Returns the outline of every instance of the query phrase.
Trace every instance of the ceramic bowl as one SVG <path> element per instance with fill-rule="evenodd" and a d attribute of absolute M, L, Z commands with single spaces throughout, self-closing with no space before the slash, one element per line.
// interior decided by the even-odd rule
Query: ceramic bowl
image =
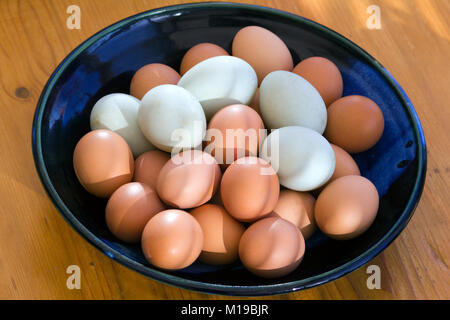
<path fill-rule="evenodd" d="M 409 99 L 389 72 L 366 52 L 348 39 L 317 23 L 293 14 L 259 6 L 225 3 L 205 3 L 172 6 L 141 13 L 118 22 L 102 30 L 88 39 L 71 52 L 54 71 L 44 88 L 36 109 L 32 133 L 33 151 L 36 167 L 43 184 L 55 206 L 71 226 L 88 241 L 111 258 L 131 269 L 151 278 L 177 286 L 207 293 L 252 296 L 286 293 L 319 285 L 336 279 L 367 263 L 389 245 L 407 225 L 419 200 L 423 188 L 426 168 L 426 153 L 424 135 L 417 115 Z M 240 263 L 219 267 L 208 266 L 197 262 L 188 268 L 174 272 L 165 272 L 153 267 L 145 260 L 139 245 L 123 244 L 109 232 L 104 219 L 105 201 L 88 194 L 77 181 L 72 164 L 73 151 L 78 140 L 89 131 L 89 116 L 94 103 L 104 95 L 116 92 L 128 93 L 130 81 L 135 71 L 145 64 L 156 62 L 164 63 L 178 69 L 184 53 L 195 44 L 203 42 L 216 43 L 231 52 L 232 39 L 238 30 L 249 25 L 262 26 L 277 34 L 288 46 L 296 63 L 310 56 L 321 56 L 331 59 L 341 71 L 344 83 L 344 95 L 357 94 L 367 96 L 379 105 L 385 117 L 385 130 L 379 143 L 369 151 L 354 155 L 362 174 L 375 184 L 381 197 L 378 215 L 371 228 L 357 239 L 346 241 L 334 241 L 317 231 L 308 241 L 305 257 L 299 268 L 287 276 L 276 279 L 265 279 L 254 276 L 244 269 Z"/>

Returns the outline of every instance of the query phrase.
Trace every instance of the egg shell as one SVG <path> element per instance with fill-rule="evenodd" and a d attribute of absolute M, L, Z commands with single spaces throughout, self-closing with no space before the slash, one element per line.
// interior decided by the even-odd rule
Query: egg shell
<path fill-rule="evenodd" d="M 343 80 L 340 71 L 334 63 L 328 59 L 323 57 L 311 57 L 301 61 L 301 62 L 296 65 L 292 72 L 298 74 L 312 84 L 319 93 L 324 101 L 325 105 L 328 106 L 336 100 L 342 97 L 343 89 Z"/>
<path fill-rule="evenodd" d="M 271 163 L 272 166 L 277 173 L 281 184 L 286 188 L 298 191 L 309 191 L 317 188 L 325 184 L 333 174 L 335 166 L 335 156 L 332 148 L 326 139 L 315 131 L 307 128 L 295 126 L 288 126 L 272 131 L 264 141 L 260 153 L 260 157 Z"/>
<path fill-rule="evenodd" d="M 293 67 L 293 60 L 290 51 L 286 45 L 276 34 L 264 28 L 257 26 L 248 26 L 239 30 L 235 36 L 232 43 L 232 54 L 248 62 L 255 70 L 260 84 L 266 75 L 273 71 L 280 70 L 284 70 L 291 71 Z"/>
<path fill-rule="evenodd" d="M 202 107 L 195 97 L 189 92 L 183 88 L 175 85 L 161 85 L 150 90 L 143 98 L 140 105 L 138 116 L 139 125 L 145 137 L 154 145 L 161 150 L 169 152 L 175 150 L 194 148 L 201 144 L 206 130 L 206 119 Z"/>
<path fill-rule="evenodd" d="M 159 150 L 153 150 L 142 154 L 136 159 L 135 163 L 135 167 L 133 181 L 140 182 L 146 184 L 156 190 L 158 176 L 162 168 L 170 159 L 170 154 Z"/>
<path fill-rule="evenodd" d="M 269 217 L 260 220 L 252 224 L 244 233 L 241 238 L 239 245 L 239 256 L 244 266 L 251 272 L 259 276 L 266 278 L 276 278 L 281 277 L 290 273 L 296 269 L 302 261 L 305 251 L 305 241 L 299 229 L 289 221 L 276 217 Z"/>
<path fill-rule="evenodd" d="M 336 161 L 335 168 L 333 174 L 326 184 L 323 185 L 319 188 L 312 191 L 312 194 L 317 197 L 324 188 L 330 183 L 340 177 L 350 175 L 361 175 L 359 168 L 352 156 L 343 149 L 336 145 L 330 144 L 334 152 Z"/>
<path fill-rule="evenodd" d="M 207 153 L 197 150 L 191 150 L 182 152 L 174 156 L 163 166 L 158 177 L 157 186 L 157 193 L 164 202 L 170 206 L 183 209 L 197 207 L 209 201 L 217 190 L 219 185 L 221 173 L 219 166 L 214 158 Z"/>
<path fill-rule="evenodd" d="M 367 97 L 356 95 L 351 95 L 339 99 L 332 103 L 328 108 L 328 123 L 324 135 L 330 142 L 342 148 L 350 153 L 357 153 L 365 151 L 374 146 L 380 139 L 384 130 L 384 119 L 382 111 L 376 103 Z"/>
<path fill-rule="evenodd" d="M 81 184 L 89 193 L 102 198 L 108 197 L 118 188 L 122 185 L 131 181 L 134 169 L 134 160 L 130 149 L 127 143 L 121 136 L 114 132 L 109 130 L 100 129 L 91 131 L 86 134 L 80 139 L 75 148 L 73 156 L 73 163 L 75 172 L 78 179 Z"/>
<path fill-rule="evenodd" d="M 359 168 L 352 156 L 343 149 L 336 145 L 330 144 L 334 152 L 336 161 L 335 169 L 328 183 L 335 180 L 340 177 L 350 175 L 361 175 Z"/>
<path fill-rule="evenodd" d="M 368 229 L 376 217 L 379 205 L 379 196 L 376 187 L 366 177 L 350 175 L 338 178 L 325 187 L 317 199 L 315 209 L 315 218 L 317 225 L 321 231 L 330 237 L 339 240 L 345 240 L 354 238 L 360 235 Z"/>
<path fill-rule="evenodd" d="M 138 113 L 140 102 L 138 99 L 130 95 L 119 93 L 113 93 L 103 97 L 96 102 L 90 114 L 90 124 L 91 130 L 102 129 L 107 129 L 115 132 L 125 139 L 129 146 L 134 156 L 136 157 L 145 152 L 156 148 L 145 138 L 138 124 Z"/>
<path fill-rule="evenodd" d="M 216 56 L 203 61 L 194 66 L 183 75 L 178 83 L 178 85 L 184 88 L 193 94 L 200 102 L 203 108 L 207 120 L 210 120 L 213 115 L 219 110 L 224 107 L 233 104 L 242 104 L 247 105 L 251 100 L 257 88 L 257 77 L 255 72 L 251 66 L 243 60 L 232 56 Z"/>
<path fill-rule="evenodd" d="M 251 101 L 250 102 L 249 106 L 253 109 L 259 114 L 261 114 L 259 104 L 259 89 L 258 87 Z"/>
<path fill-rule="evenodd" d="M 220 171 L 220 175 L 218 180 L 218 184 L 217 191 L 216 191 L 211 199 L 208 203 L 218 205 L 223 207 L 223 203 L 221 197 L 220 184 L 221 186 L 221 179 L 223 175 L 222 171 Z"/>
<path fill-rule="evenodd" d="M 321 134 L 324 132 L 327 122 L 327 110 L 323 100 L 317 90 L 307 81 L 298 75 L 294 73 L 286 71 L 274 71 L 266 76 L 261 84 L 259 94 L 259 104 L 262 117 L 267 127 L 273 129 L 289 126 L 300 126 L 309 128 L 314 130 Z"/>
<path fill-rule="evenodd" d="M 130 94 L 141 100 L 145 94 L 150 90 L 157 86 L 165 84 L 171 84 L 176 85 L 180 79 L 180 75 L 174 69 L 169 66 L 163 64 L 157 63 L 153 63 L 144 66 L 139 69 L 134 75 L 131 81 L 130 86 Z"/>
<path fill-rule="evenodd" d="M 275 207 L 279 196 L 279 184 L 278 177 L 272 167 L 265 161 L 259 158 L 253 157 L 243 157 L 232 163 L 226 170 L 223 175 L 220 187 L 221 193 L 221 198 L 225 208 L 229 214 L 239 221 L 250 222 L 261 218 L 266 215 L 270 214 Z"/>
<path fill-rule="evenodd" d="M 144 255 L 149 262 L 157 267 L 168 270 L 177 270 L 185 268 L 192 264 L 197 259 L 201 252 L 203 245 L 203 233 L 199 224 L 194 217 L 185 211 L 174 209 L 170 209 L 161 212 L 152 217 L 145 226 L 142 236 L 141 244 Z"/>
<path fill-rule="evenodd" d="M 205 149 L 215 157 L 219 164 L 227 166 L 237 159 L 244 156 L 257 156 L 260 143 L 260 132 L 265 128 L 262 120 L 258 113 L 248 106 L 238 104 L 234 104 L 226 107 L 217 112 L 209 122 L 206 137 L 207 140 L 211 141 Z"/>
<path fill-rule="evenodd" d="M 305 240 L 309 238 L 314 233 L 315 229 L 314 212 L 315 198 L 309 193 L 290 190 L 281 190 L 277 204 L 271 215 L 272 216 L 276 216 L 284 219 L 294 224 L 302 233 Z"/>
<path fill-rule="evenodd" d="M 229 55 L 227 51 L 221 47 L 215 44 L 211 43 L 200 43 L 190 48 L 185 54 L 181 62 L 180 69 L 181 76 L 194 66 L 202 61 L 203 61 L 212 57 L 219 56 L 227 56 Z"/>
<path fill-rule="evenodd" d="M 132 182 L 123 185 L 113 192 L 106 205 L 105 216 L 106 222 L 109 229 L 116 237 L 125 242 L 132 243 L 136 243 L 140 241 L 144 227 L 149 220 L 156 214 L 166 209 L 157 195 L 156 191 L 152 188 L 144 184 L 137 182 Z"/>
<path fill-rule="evenodd" d="M 202 251 L 199 257 L 199 261 L 213 265 L 220 265 L 232 263 L 238 259 L 238 253 L 239 241 L 245 229 L 242 224 L 230 216 L 222 206 L 211 204 L 205 204 L 190 211 L 191 215 L 195 218 L 202 228 L 204 238 Z"/>

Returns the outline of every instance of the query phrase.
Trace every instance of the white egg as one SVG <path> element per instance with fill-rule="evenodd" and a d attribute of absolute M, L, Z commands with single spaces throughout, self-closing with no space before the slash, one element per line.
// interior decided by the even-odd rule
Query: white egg
<path fill-rule="evenodd" d="M 260 86 L 260 94 L 259 99 L 261 115 L 265 123 L 269 128 L 274 129 L 289 126 L 303 126 L 314 130 L 321 134 L 324 132 L 327 121 L 327 110 L 324 102 L 317 90 L 306 80 L 300 76 L 291 72 L 285 71 L 274 71 L 267 75 L 263 80 Z"/>
<path fill-rule="evenodd" d="M 113 93 L 103 97 L 96 102 L 90 114 L 90 124 L 91 130 L 102 129 L 107 129 L 115 132 L 121 136 L 128 144 L 134 156 L 136 157 L 147 151 L 155 149 L 155 148 L 144 136 L 138 124 L 138 113 L 140 102 L 141 101 L 131 95 L 120 93 Z"/>
<path fill-rule="evenodd" d="M 271 163 L 272 167 L 276 170 L 279 178 L 280 184 L 289 189 L 300 191 L 309 191 L 317 188 L 323 185 L 329 180 L 333 173 L 335 168 L 335 156 L 332 148 L 328 141 L 321 135 L 315 131 L 308 128 L 296 126 L 289 126 L 274 130 L 267 136 L 262 145 L 260 157 Z"/>
<path fill-rule="evenodd" d="M 256 90 L 258 82 L 256 73 L 252 67 L 246 62 L 239 58 L 231 56 L 219 56 L 210 58 L 199 63 L 186 72 L 179 81 L 178 85 L 190 91 L 200 102 L 204 110 L 207 120 L 209 120 L 217 111 L 226 106 L 239 103 L 246 105 L 250 102 Z"/>
<path fill-rule="evenodd" d="M 195 148 L 201 144 L 206 131 L 206 121 L 204 112 L 201 105 L 197 100 L 190 92 L 183 88 L 175 85 L 166 84 L 155 87 L 146 93 L 142 99 L 139 110 L 139 125 L 146 138 L 154 145 L 161 150 L 169 152 L 173 151 L 178 152 L 174 148 L 179 150 L 187 148 Z"/>

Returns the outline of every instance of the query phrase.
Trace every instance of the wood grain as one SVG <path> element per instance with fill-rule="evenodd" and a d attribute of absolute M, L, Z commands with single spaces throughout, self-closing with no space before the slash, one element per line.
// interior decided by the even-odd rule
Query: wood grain
<path fill-rule="evenodd" d="M 197 293 L 159 283 L 129 270 L 108 258 L 81 238 L 61 217 L 46 195 L 35 170 L 31 150 L 31 124 L 37 100 L 46 81 L 60 61 L 78 44 L 99 30 L 125 17 L 160 6 L 180 3 L 180 1 L 140 0 L 127 1 L 109 0 L 1 0 L 0 5 L 0 195 L 0 299 L 220 299 L 225 297 Z M 449 125 L 450 121 L 450 73 L 448 60 L 450 56 L 450 2 L 445 0 L 400 0 L 396 1 L 366 0 L 285 0 L 271 1 L 255 0 L 245 2 L 278 8 L 298 14 L 326 25 L 354 41 L 378 59 L 399 81 L 411 99 L 423 124 L 428 146 L 428 174 L 423 196 L 412 220 L 404 231 L 385 251 L 369 263 L 380 265 L 382 275 L 382 290 L 369 290 L 366 285 L 367 275 L 365 266 L 338 280 L 309 290 L 269 298 L 284 299 L 450 299 L 449 253 L 450 161 Z M 66 267 L 73 264 L 80 266 L 82 273 L 81 290 L 69 290 L 66 286 Z M 381 8 L 382 30 L 369 30 L 366 26 L 366 8 L 373 3 Z M 66 29 L 67 8 L 71 3 L 81 7 L 81 30 Z"/>

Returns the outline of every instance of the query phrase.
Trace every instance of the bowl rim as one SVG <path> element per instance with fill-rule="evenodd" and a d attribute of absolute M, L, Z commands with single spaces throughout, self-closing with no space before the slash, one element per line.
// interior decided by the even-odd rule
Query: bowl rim
<path fill-rule="evenodd" d="M 204 2 L 167 6 L 146 11 L 127 17 L 104 28 L 88 38 L 69 53 L 57 67 L 48 80 L 39 98 L 34 116 L 32 128 L 32 150 L 37 172 L 46 192 L 57 209 L 66 221 L 86 240 L 106 255 L 124 266 L 152 279 L 171 285 L 203 293 L 237 296 L 263 296 L 287 293 L 314 287 L 337 279 L 357 269 L 367 263 L 381 252 L 396 238 L 409 222 L 417 206 L 424 187 L 427 164 L 426 144 L 423 130 L 417 114 L 410 100 L 402 88 L 389 72 L 374 58 L 368 53 L 350 40 L 338 33 L 314 21 L 282 10 L 256 5 L 225 2 Z M 124 26 L 144 18 L 182 11 L 204 9 L 228 9 L 226 8 L 241 9 L 257 12 L 271 16 L 279 16 L 296 24 L 306 26 L 313 31 L 323 35 L 354 53 L 378 71 L 396 94 L 409 117 L 417 141 L 416 152 L 418 159 L 417 175 L 413 190 L 405 208 L 397 221 L 381 239 L 362 254 L 347 263 L 321 274 L 303 279 L 274 284 L 242 286 L 209 283 L 187 279 L 146 266 L 127 257 L 111 247 L 86 228 L 70 211 L 59 196 L 49 177 L 43 157 L 41 139 L 42 119 L 49 96 L 56 82 L 71 62 L 81 53 L 102 37 Z"/>

